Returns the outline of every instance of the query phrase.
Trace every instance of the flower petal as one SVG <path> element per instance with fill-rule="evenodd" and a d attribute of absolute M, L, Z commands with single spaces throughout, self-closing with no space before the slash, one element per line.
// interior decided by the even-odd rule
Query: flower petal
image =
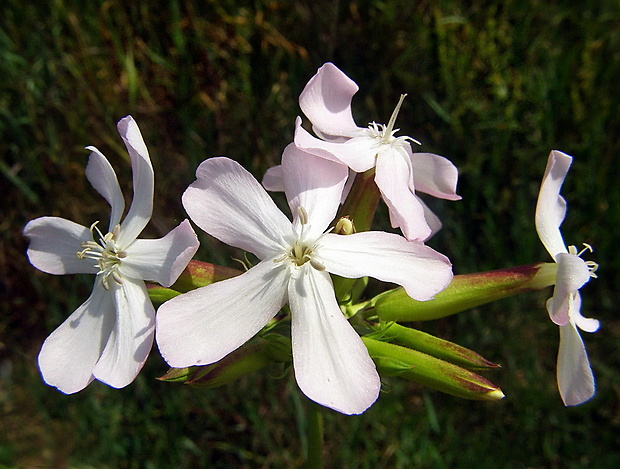
<path fill-rule="evenodd" d="M 185 220 L 161 239 L 137 239 L 127 250 L 127 256 L 122 262 L 121 267 L 123 276 L 150 281 L 155 281 L 166 287 L 173 284 L 195 254 L 199 246 L 199 242 L 188 220 Z"/>
<path fill-rule="evenodd" d="M 584 344 L 576 328 L 573 324 L 570 323 L 565 326 L 560 326 L 560 342 L 557 365 L 557 381 L 559 390 L 563 401 L 566 406 L 571 406 L 580 404 L 588 400 L 594 395 L 595 389 L 594 379 Z"/>
<path fill-rule="evenodd" d="M 116 174 L 106 157 L 95 147 L 91 146 L 85 148 L 91 151 L 85 173 L 88 180 L 95 189 L 101 194 L 111 207 L 111 212 L 109 225 L 110 230 L 119 223 L 125 207 L 125 203 Z"/>
<path fill-rule="evenodd" d="M 310 239 L 315 239 L 322 235 L 333 220 L 339 207 L 344 185 L 348 176 L 348 168 L 342 164 L 324 159 L 306 152 L 298 148 L 293 144 L 289 144 L 284 150 L 282 158 L 282 173 L 286 196 L 293 215 L 294 223 L 299 224 L 298 208 L 303 207 L 309 219 L 306 234 Z"/>
<path fill-rule="evenodd" d="M 121 246 L 125 247 L 137 238 L 151 218 L 153 207 L 154 181 L 154 174 L 149 155 L 138 126 L 130 115 L 118 121 L 117 128 L 127 148 L 131 160 L 133 179 L 133 199 L 130 209 L 122 223 L 118 243 Z"/>
<path fill-rule="evenodd" d="M 415 190 L 429 194 L 435 197 L 450 200 L 460 200 L 462 197 L 456 194 L 456 188 L 458 177 L 458 170 L 454 164 L 447 159 L 438 155 L 430 153 L 413 153 L 411 160 L 413 171 L 413 175 Z"/>
<path fill-rule="evenodd" d="M 316 253 L 318 261 L 323 264 L 328 272 L 348 278 L 356 278 L 368 276 L 384 281 L 395 283 L 404 287 L 409 296 L 420 301 L 430 300 L 437 293 L 445 288 L 450 282 L 452 278 L 451 264 L 448 258 L 420 242 L 408 241 L 404 238 L 395 234 L 382 232 L 363 232 L 350 235 L 327 234 L 321 241 L 320 246 Z"/>
<path fill-rule="evenodd" d="M 280 192 L 284 191 L 284 186 L 282 176 L 282 169 L 281 165 L 277 165 L 268 169 L 263 177 L 262 182 L 263 187 L 268 191 L 275 192 Z"/>
<path fill-rule="evenodd" d="M 264 189 L 251 174 L 235 161 L 222 157 L 208 159 L 201 163 L 196 172 L 197 180 L 188 187 L 182 198 L 183 204 L 191 219 L 206 232 L 225 243 L 253 253 L 261 259 L 270 257 L 284 246 L 283 236 L 293 232 L 291 223 L 277 207 Z"/>
<path fill-rule="evenodd" d="M 343 315 L 336 301 L 331 281 L 327 272 L 320 272 L 313 268 L 308 267 L 299 271 L 299 275 L 289 283 L 289 299 L 291 310 L 293 363 L 296 380 L 301 390 L 306 396 L 320 404 L 345 414 L 360 414 L 373 404 L 378 396 L 380 388 L 380 378 L 366 348 L 358 335 Z"/>
<path fill-rule="evenodd" d="M 360 135 L 343 142 L 333 142 L 322 140 L 313 136 L 302 127 L 299 120 L 295 130 L 294 141 L 296 146 L 303 150 L 326 159 L 343 163 L 356 172 L 363 172 L 374 167 L 377 150 L 375 147 L 375 143 L 372 138 L 361 134 L 362 131 L 357 133 Z"/>
<path fill-rule="evenodd" d="M 558 268 L 556 276 L 556 282 L 553 295 L 547 302 L 547 308 L 553 322 L 561 326 L 568 324 L 570 316 L 569 313 L 570 303 L 573 299 L 573 295 L 590 279 L 590 271 L 584 260 L 577 255 L 565 253 L 558 253 L 556 257 Z"/>
<path fill-rule="evenodd" d="M 353 96 L 358 90 L 358 86 L 332 63 L 325 63 L 309 81 L 300 95 L 299 102 L 301 109 L 311 122 L 321 133 L 334 136 L 349 136 L 358 129 L 353 119 L 351 109 L 351 101 Z"/>
<path fill-rule="evenodd" d="M 196 289 L 176 297 L 163 304 L 158 310 L 157 319 L 156 337 L 160 352 L 171 367 L 182 367 L 214 363 L 242 345 L 260 331 L 277 313 L 286 301 L 287 270 L 272 259 L 266 259 L 239 276 Z"/>
<path fill-rule="evenodd" d="M 376 166 L 375 181 L 381 193 L 382 197 L 389 209 L 391 225 L 395 228 L 400 227 L 405 237 L 410 240 L 425 240 L 432 234 L 432 230 L 425 218 L 425 210 L 418 197 L 415 196 L 411 188 L 413 184 L 411 171 L 402 155 L 392 152 L 381 155 L 377 160 Z"/>
<path fill-rule="evenodd" d="M 122 284 L 111 282 L 109 292 L 114 294 L 116 320 L 101 356 L 92 371 L 95 378 L 115 388 L 125 387 L 133 381 L 143 366 L 152 347 L 155 323 L 155 312 L 143 281 L 124 278 Z"/>
<path fill-rule="evenodd" d="M 560 190 L 572 162 L 572 157 L 561 152 L 554 150 L 549 155 L 548 161 L 542 183 L 540 188 L 535 217 L 535 223 L 538 234 L 545 247 L 551 256 L 555 259 L 557 254 L 562 253 L 566 253 L 567 249 L 564 242 L 559 228 L 563 220 L 566 210 L 566 204 L 564 200 L 560 195 Z"/>
<path fill-rule="evenodd" d="M 92 240 L 92 233 L 88 228 L 68 220 L 56 217 L 42 217 L 31 221 L 25 226 L 23 234 L 30 239 L 30 243 L 27 254 L 32 265 L 43 272 L 59 275 L 63 274 L 86 273 L 96 274 L 99 270 L 94 261 L 87 259 L 81 259 L 77 258 L 77 252 L 82 250 L 81 242 Z"/>
<path fill-rule="evenodd" d="M 94 378 L 92 371 L 100 357 L 105 344 L 115 321 L 115 316 L 113 295 L 103 287 L 99 278 L 95 283 L 91 296 L 45 340 L 38 358 L 38 362 L 43 378 L 47 384 L 58 388 L 63 393 L 70 394 L 80 391 L 88 385 Z"/>

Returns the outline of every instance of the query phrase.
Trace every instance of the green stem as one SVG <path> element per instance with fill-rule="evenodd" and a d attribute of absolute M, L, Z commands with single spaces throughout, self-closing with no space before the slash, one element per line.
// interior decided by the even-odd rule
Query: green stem
<path fill-rule="evenodd" d="M 308 451 L 305 468 L 308 469 L 319 469 L 323 468 L 323 420 L 322 407 L 314 402 L 309 400 L 308 401 L 309 405 L 308 408 L 307 429 Z"/>

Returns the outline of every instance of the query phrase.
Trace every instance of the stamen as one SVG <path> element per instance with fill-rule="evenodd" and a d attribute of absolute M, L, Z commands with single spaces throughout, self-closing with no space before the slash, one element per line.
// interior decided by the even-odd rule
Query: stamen
<path fill-rule="evenodd" d="M 403 102 L 407 94 L 401 94 L 399 101 L 394 110 L 392 114 L 388 123 L 385 128 L 385 135 L 387 136 L 391 136 L 394 128 L 395 122 Z"/>
<path fill-rule="evenodd" d="M 307 212 L 302 206 L 298 206 L 297 209 L 298 214 L 301 224 L 304 225 L 308 224 L 308 216 Z"/>

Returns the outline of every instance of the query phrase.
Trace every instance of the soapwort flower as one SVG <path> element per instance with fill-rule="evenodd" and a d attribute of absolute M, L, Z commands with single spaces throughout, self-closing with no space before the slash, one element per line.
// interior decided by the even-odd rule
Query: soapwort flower
<path fill-rule="evenodd" d="M 557 378 L 559 390 L 565 405 L 578 405 L 591 398 L 595 390 L 594 379 L 585 348 L 577 328 L 589 332 L 595 332 L 599 327 L 599 320 L 583 317 L 580 312 L 581 302 L 579 290 L 592 277 L 596 277 L 597 264 L 591 261 L 586 261 L 581 258 L 582 253 L 593 250 L 586 243 L 584 249 L 578 252 L 575 246 L 566 247 L 559 228 L 566 214 L 566 202 L 560 195 L 560 190 L 572 162 L 571 156 L 555 150 L 550 153 L 540 190 L 536 210 L 535 223 L 540 239 L 557 264 L 556 282 L 553 295 L 547 302 L 547 308 L 552 321 L 560 327 L 560 342 L 557 365 Z"/>
<path fill-rule="evenodd" d="M 346 414 L 358 414 L 367 409 L 377 398 L 380 386 L 379 376 L 364 344 L 339 308 L 329 273 L 350 278 L 369 276 L 404 286 L 409 295 L 420 300 L 427 300 L 446 286 L 452 278 L 451 265 L 446 257 L 417 241 L 408 241 L 401 236 L 383 232 L 366 232 L 348 235 L 338 235 L 327 230 L 338 208 L 348 169 L 341 164 L 308 154 L 291 144 L 285 149 L 282 159 L 282 170 L 285 193 L 293 215 L 292 222 L 281 212 L 259 183 L 236 162 L 222 157 L 205 160 L 196 171 L 197 179 L 183 194 L 183 204 L 191 219 L 205 231 L 221 241 L 254 254 L 261 261 L 239 276 L 212 284 L 175 297 L 160 307 L 157 316 L 156 338 L 161 354 L 172 367 L 213 364 L 239 347 L 259 332 L 287 302 L 290 306 L 293 366 L 297 383 L 304 394 L 318 403 Z"/>
<path fill-rule="evenodd" d="M 57 274 L 91 273 L 96 275 L 92 294 L 79 308 L 46 339 L 39 354 L 38 361 L 43 378 L 49 384 L 68 394 L 78 392 L 96 379 L 116 388 L 124 387 L 132 382 L 142 367 L 152 346 L 155 323 L 155 311 L 149 299 L 144 280 L 155 281 L 169 287 L 180 274 L 197 250 L 199 242 L 187 219 L 161 239 L 136 239 L 151 218 L 153 205 L 154 175 L 149 156 L 138 127 L 132 117 L 128 116 L 118 122 L 118 130 L 128 150 L 132 163 L 134 198 L 126 217 L 121 221 L 125 203 L 115 172 L 105 156 L 94 147 L 87 147 L 91 152 L 86 170 L 87 179 L 111 206 L 110 224 L 106 233 L 101 232 L 96 221 L 89 228 L 58 217 L 43 217 L 30 221 L 24 229 L 24 235 L 31 240 L 27 253 L 32 265 L 46 273 Z"/>
<path fill-rule="evenodd" d="M 456 194 L 458 170 L 450 161 L 443 157 L 430 153 L 413 153 L 411 143 L 419 143 L 409 136 L 396 136 L 395 122 L 405 95 L 401 97 L 388 123 L 384 125 L 373 122 L 366 128 L 356 126 L 351 110 L 351 100 L 359 87 L 332 63 L 325 63 L 307 84 L 299 98 L 300 107 L 311 123 L 317 138 L 306 131 L 298 119 L 295 134 L 295 142 L 298 147 L 324 158 L 341 162 L 358 174 L 374 168 L 374 179 L 383 199 L 388 206 L 392 228 L 400 227 L 405 237 L 411 240 L 426 240 L 441 227 L 441 223 L 416 194 L 422 192 L 442 199 L 457 200 L 462 198 Z"/>

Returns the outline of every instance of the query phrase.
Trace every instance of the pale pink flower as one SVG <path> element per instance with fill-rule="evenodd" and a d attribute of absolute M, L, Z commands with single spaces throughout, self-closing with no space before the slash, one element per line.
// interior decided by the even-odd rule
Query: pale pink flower
<path fill-rule="evenodd" d="M 144 280 L 154 281 L 169 287 L 177 278 L 195 253 L 199 244 L 196 236 L 188 221 L 184 221 L 164 237 L 159 239 L 136 239 L 152 216 L 154 176 L 149 156 L 138 127 L 132 117 L 128 116 L 118 122 L 118 129 L 130 155 L 133 173 L 134 198 L 128 214 L 121 223 L 125 203 L 115 172 L 106 158 L 95 147 L 88 147 L 91 152 L 86 170 L 86 176 L 94 188 L 104 197 L 111 207 L 109 227 L 104 235 L 95 222 L 89 228 L 65 219 L 54 217 L 44 217 L 29 221 L 23 234 L 31 240 L 27 253 L 33 266 L 52 275 L 86 273 L 97 274 L 91 296 L 44 341 L 38 360 L 43 379 L 49 384 L 68 394 L 80 391 L 95 379 L 119 389 L 132 382 L 142 367 L 152 346 L 155 323 L 155 311 L 149 299 Z"/>
<path fill-rule="evenodd" d="M 441 222 L 415 193 L 422 192 L 442 199 L 457 200 L 462 198 L 456 194 L 458 170 L 450 161 L 443 157 L 430 153 L 413 153 L 410 142 L 419 143 L 409 136 L 396 136 L 395 121 L 404 97 L 402 96 L 387 125 L 372 123 L 367 127 L 358 127 L 353 118 L 351 110 L 351 99 L 358 90 L 358 86 L 332 63 L 325 63 L 310 80 L 302 92 L 299 99 L 301 109 L 310 121 L 317 138 L 308 133 L 301 125 L 301 118 L 296 121 L 295 144 L 300 148 L 327 159 L 337 161 L 347 166 L 353 171 L 359 173 L 375 168 L 375 181 L 383 199 L 388 206 L 392 227 L 399 227 L 408 240 L 425 240 L 441 228 Z M 279 168 L 268 170 L 263 182 L 269 190 L 278 190 Z"/>
<path fill-rule="evenodd" d="M 358 414 L 365 410 L 376 400 L 380 387 L 379 376 L 366 348 L 339 308 L 329 273 L 350 278 L 368 276 L 402 285 L 411 296 L 419 300 L 428 300 L 450 283 L 452 275 L 449 259 L 421 243 L 386 232 L 364 232 L 346 236 L 330 233 L 329 227 L 337 211 L 348 170 L 343 165 L 305 153 L 291 144 L 285 150 L 282 159 L 283 185 L 293 216 L 292 222 L 281 212 L 259 183 L 237 163 L 227 158 L 212 158 L 202 162 L 197 171 L 197 179 L 183 194 L 183 203 L 191 219 L 205 231 L 221 241 L 254 254 L 261 261 L 240 276 L 212 284 L 176 297 L 160 306 L 157 316 L 157 343 L 164 358 L 173 367 L 204 365 L 218 361 L 256 335 L 287 302 L 290 306 L 293 363 L 296 380 L 303 393 L 316 402 L 346 414 Z"/>
<path fill-rule="evenodd" d="M 595 388 L 594 379 L 585 348 L 577 328 L 589 332 L 595 332 L 599 327 L 599 320 L 583 317 L 580 312 L 581 302 L 579 290 L 591 277 L 595 277 L 596 263 L 584 260 L 579 256 L 592 248 L 588 245 L 580 252 L 573 246 L 566 247 L 559 228 L 566 214 L 566 202 L 560 195 L 560 190 L 572 162 L 572 157 L 554 149 L 550 154 L 540 190 L 536 209 L 535 222 L 538 234 L 545 247 L 557 264 L 557 276 L 553 295 L 547 302 L 547 308 L 552 321 L 560 326 L 560 344 L 557 365 L 557 380 L 560 393 L 565 405 L 579 405 L 594 396 Z"/>

